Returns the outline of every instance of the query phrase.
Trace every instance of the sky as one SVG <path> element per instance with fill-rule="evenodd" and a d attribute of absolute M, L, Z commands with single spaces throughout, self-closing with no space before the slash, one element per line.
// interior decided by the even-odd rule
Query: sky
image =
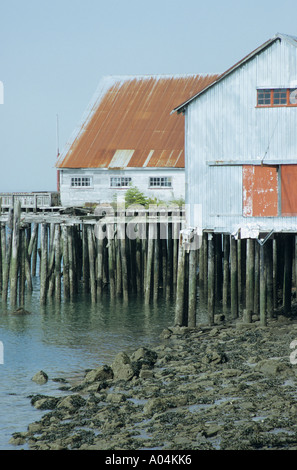
<path fill-rule="evenodd" d="M 62 151 L 85 111 L 101 79 L 107 75 L 222 73 L 277 33 L 297 35 L 296 12 L 296 0 L 243 0 L 181 0 L 0 0 L 0 83 L 3 87 L 3 100 L 0 87 L 0 192 L 41 191 L 56 191 L 56 162 L 58 149 Z"/>

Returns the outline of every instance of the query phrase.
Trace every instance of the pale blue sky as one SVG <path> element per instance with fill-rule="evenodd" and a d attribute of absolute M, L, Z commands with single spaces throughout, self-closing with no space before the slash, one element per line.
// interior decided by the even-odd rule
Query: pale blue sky
<path fill-rule="evenodd" d="M 297 35 L 296 16 L 296 0 L 248 0 L 214 0 L 210 2 L 197 0 L 58 0 L 0 0 L 0 80 L 4 85 L 4 104 L 0 104 L 0 191 L 56 190 L 56 115 L 59 115 L 59 145 L 61 151 L 81 118 L 101 78 L 106 75 L 171 74 L 222 72 L 277 33 Z"/>

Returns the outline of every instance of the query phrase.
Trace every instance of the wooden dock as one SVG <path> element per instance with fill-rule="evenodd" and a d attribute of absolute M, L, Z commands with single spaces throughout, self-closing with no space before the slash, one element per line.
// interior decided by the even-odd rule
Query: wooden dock
<path fill-rule="evenodd" d="M 183 221 L 183 212 L 177 208 L 176 213 L 163 213 L 159 209 L 152 213 L 147 211 L 132 210 L 112 215 L 105 207 L 98 213 L 80 209 L 72 210 L 60 208 L 59 212 L 52 213 L 47 211 L 37 213 L 21 211 L 20 201 L 16 201 L 14 207 L 0 216 L 0 291 L 3 302 L 9 302 L 12 307 L 25 305 L 26 292 L 32 291 L 32 276 L 40 276 L 40 304 L 45 305 L 49 298 L 59 302 L 71 300 L 82 290 L 89 295 L 92 302 L 97 302 L 106 294 L 111 298 L 120 297 L 127 302 L 132 295 L 141 295 L 145 303 L 156 302 L 160 295 L 170 298 L 176 293 L 179 234 Z"/>

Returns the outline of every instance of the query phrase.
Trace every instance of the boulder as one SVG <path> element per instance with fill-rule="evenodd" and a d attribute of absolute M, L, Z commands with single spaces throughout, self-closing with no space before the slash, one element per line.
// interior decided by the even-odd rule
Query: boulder
<path fill-rule="evenodd" d="M 71 411 L 73 411 L 77 409 L 86 404 L 86 400 L 82 397 L 80 395 L 74 394 L 61 399 L 57 407 L 58 408 L 65 408 Z"/>
<path fill-rule="evenodd" d="M 282 362 L 278 359 L 264 359 L 257 363 L 255 367 L 255 371 L 263 373 L 265 375 L 275 376 L 278 375 L 287 375 L 292 373 L 292 368 L 288 365 Z"/>
<path fill-rule="evenodd" d="M 38 396 L 34 396 L 31 400 L 31 404 L 37 409 L 44 410 L 51 410 L 55 409 L 59 401 L 59 399 L 55 397 L 46 396 L 40 395 L 36 395 Z"/>
<path fill-rule="evenodd" d="M 215 350 L 214 351 L 210 350 L 207 350 L 205 355 L 202 359 L 202 363 L 205 364 L 211 364 L 209 363 L 215 364 L 219 364 L 224 363 L 228 361 L 226 354 Z"/>
<path fill-rule="evenodd" d="M 106 365 L 104 365 L 87 373 L 84 380 L 85 383 L 90 383 L 99 381 L 103 381 L 113 379 L 113 372 L 112 368 Z"/>
<path fill-rule="evenodd" d="M 143 367 L 144 366 L 151 368 L 152 368 L 157 360 L 158 357 L 156 352 L 147 348 L 143 347 L 142 347 L 138 349 L 131 355 L 131 361 L 137 362 L 139 366 Z"/>
<path fill-rule="evenodd" d="M 158 398 L 150 398 L 145 405 L 143 411 L 145 416 L 152 416 L 153 414 L 162 412 L 168 409 L 171 405 L 171 403 L 169 403 L 167 398 L 162 398 L 156 397 Z"/>
<path fill-rule="evenodd" d="M 128 381 L 132 379 L 135 374 L 135 370 L 132 366 L 132 365 L 131 361 L 129 357 L 125 352 L 122 352 L 117 354 L 113 362 L 111 368 L 112 366 L 113 375 L 115 380 L 123 380 Z"/>
<path fill-rule="evenodd" d="M 41 370 L 42 371 L 37 372 L 32 378 L 32 382 L 33 381 L 38 384 L 41 385 L 46 384 L 48 380 L 48 376 L 45 372 Z"/>

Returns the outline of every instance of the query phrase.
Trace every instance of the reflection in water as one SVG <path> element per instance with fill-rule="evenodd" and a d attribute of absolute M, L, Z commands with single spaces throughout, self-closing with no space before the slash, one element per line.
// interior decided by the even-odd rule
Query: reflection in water
<path fill-rule="evenodd" d="M 59 384 L 51 379 L 59 377 L 70 379 L 83 376 L 86 369 L 97 367 L 103 364 L 110 364 L 118 351 L 132 351 L 143 345 L 149 346 L 157 341 L 162 329 L 173 324 L 174 312 L 174 304 L 161 299 L 157 305 L 144 305 L 143 299 L 135 297 L 126 305 L 119 299 L 111 300 L 107 298 L 95 304 L 82 294 L 76 300 L 59 304 L 49 301 L 46 306 L 41 308 L 38 295 L 39 287 L 35 285 L 32 295 L 27 297 L 25 308 L 32 314 L 26 315 L 14 315 L 0 303 L 0 339 L 4 346 L 4 364 L 0 364 L 0 449 L 10 449 L 8 442 L 13 432 L 27 430 L 28 424 L 39 419 L 44 413 L 37 410 L 30 405 L 29 395 L 39 393 L 47 395 L 57 395 Z M 44 370 L 49 376 L 49 382 L 41 387 L 30 380 L 38 370 Z"/>

